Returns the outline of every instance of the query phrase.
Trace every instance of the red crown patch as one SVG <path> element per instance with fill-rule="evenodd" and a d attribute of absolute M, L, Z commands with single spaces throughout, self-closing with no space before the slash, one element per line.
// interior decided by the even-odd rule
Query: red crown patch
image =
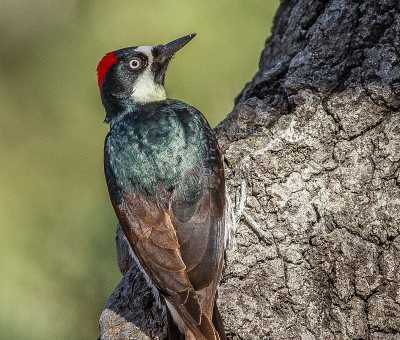
<path fill-rule="evenodd" d="M 98 85 L 101 89 L 102 88 L 106 75 L 108 71 L 113 65 L 117 63 L 117 58 L 114 52 L 109 52 L 101 59 L 97 66 L 97 71 Z"/>

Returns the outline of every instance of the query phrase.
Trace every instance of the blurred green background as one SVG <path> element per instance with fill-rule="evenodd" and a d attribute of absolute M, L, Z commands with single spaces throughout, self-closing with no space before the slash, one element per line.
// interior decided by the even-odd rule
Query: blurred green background
<path fill-rule="evenodd" d="M 103 142 L 108 126 L 103 124 L 104 112 L 99 99 L 95 71 L 97 62 L 106 51 L 133 45 L 162 43 L 191 32 L 197 32 L 198 36 L 174 59 L 167 75 L 167 89 L 170 96 L 189 102 L 204 112 L 214 126 L 232 109 L 233 99 L 256 71 L 259 56 L 279 1 L 186 0 L 174 1 L 0 0 L 0 101 L 1 105 L 0 146 L 1 159 L 0 174 L 0 339 L 50 339 L 87 340 L 96 338 L 99 312 L 120 277 L 115 261 L 114 232 L 116 221 L 110 205 L 103 176 Z"/>

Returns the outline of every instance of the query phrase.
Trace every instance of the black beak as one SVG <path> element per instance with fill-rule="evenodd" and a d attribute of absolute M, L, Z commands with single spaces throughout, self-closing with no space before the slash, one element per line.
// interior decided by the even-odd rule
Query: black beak
<path fill-rule="evenodd" d="M 168 60 L 173 57 L 174 54 L 182 48 L 196 36 L 196 33 L 193 33 L 180 38 L 179 38 L 168 43 L 167 44 L 158 46 L 159 50 L 159 58 L 163 60 Z"/>
<path fill-rule="evenodd" d="M 176 52 L 182 48 L 197 35 L 193 32 L 192 34 L 179 38 L 175 40 L 164 45 L 159 45 L 153 48 L 154 61 L 152 65 L 152 72 L 154 73 L 155 81 L 160 84 L 164 85 L 165 75 L 169 62 Z"/>

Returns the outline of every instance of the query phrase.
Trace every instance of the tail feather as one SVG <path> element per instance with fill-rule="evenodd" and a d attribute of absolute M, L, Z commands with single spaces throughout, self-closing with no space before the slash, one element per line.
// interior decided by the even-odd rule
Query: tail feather
<path fill-rule="evenodd" d="M 212 322 L 207 315 L 202 312 L 198 296 L 194 290 L 190 290 L 181 295 L 166 299 L 167 305 L 169 310 L 168 329 L 168 340 L 181 340 L 186 338 L 182 334 L 189 330 L 193 335 L 196 340 L 227 340 L 222 320 L 217 307 L 216 303 L 214 304 Z"/>
<path fill-rule="evenodd" d="M 214 327 L 218 333 L 220 340 L 228 340 L 226 335 L 224 325 L 216 303 L 214 304 L 213 315 L 213 323 Z"/>
<path fill-rule="evenodd" d="M 201 314 L 200 323 L 196 322 L 196 321 L 188 312 L 183 305 L 169 305 L 167 304 L 170 309 L 172 306 L 175 312 L 171 310 L 171 314 L 176 318 L 179 314 L 179 319 L 173 321 L 181 327 L 180 331 L 184 333 L 184 329 L 189 330 L 193 335 L 196 340 L 220 340 L 220 338 L 212 323 L 209 319 L 205 314 Z M 180 340 L 180 338 L 176 336 L 175 340 Z M 171 334 L 174 334 L 172 329 Z M 169 340 L 174 338 L 168 338 Z M 176 335 L 176 329 L 175 332 Z"/>
<path fill-rule="evenodd" d="M 200 324 L 195 321 L 183 308 L 177 308 L 177 309 L 185 325 L 193 334 L 196 340 L 217 340 L 219 339 L 215 336 L 216 332 L 212 330 L 214 329 L 211 323 L 208 319 L 206 315 L 201 314 Z"/>
<path fill-rule="evenodd" d="M 167 340 L 185 340 L 185 336 L 181 333 L 179 329 L 175 323 L 170 312 L 167 307 Z"/>
<path fill-rule="evenodd" d="M 220 337 L 219 337 L 217 332 L 213 325 L 209 319 L 205 314 L 202 314 L 201 323 L 199 327 L 204 336 L 207 340 L 220 340 Z"/>

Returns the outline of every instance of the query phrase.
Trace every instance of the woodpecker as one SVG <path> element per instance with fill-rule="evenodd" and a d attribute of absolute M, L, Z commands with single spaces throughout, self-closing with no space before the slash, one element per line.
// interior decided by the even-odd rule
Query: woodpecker
<path fill-rule="evenodd" d="M 97 65 L 98 86 L 106 113 L 105 121 L 111 125 L 105 140 L 104 153 L 105 175 L 111 202 L 119 222 L 138 262 L 149 280 L 159 291 L 166 305 L 169 317 L 168 339 L 225 340 L 226 336 L 216 303 L 217 292 L 224 264 L 224 256 L 230 233 L 230 209 L 227 201 L 222 156 L 214 133 L 202 113 L 195 108 L 181 101 L 167 98 L 164 85 L 166 70 L 174 54 L 194 38 L 194 33 L 165 44 L 124 48 L 106 54 Z"/>

